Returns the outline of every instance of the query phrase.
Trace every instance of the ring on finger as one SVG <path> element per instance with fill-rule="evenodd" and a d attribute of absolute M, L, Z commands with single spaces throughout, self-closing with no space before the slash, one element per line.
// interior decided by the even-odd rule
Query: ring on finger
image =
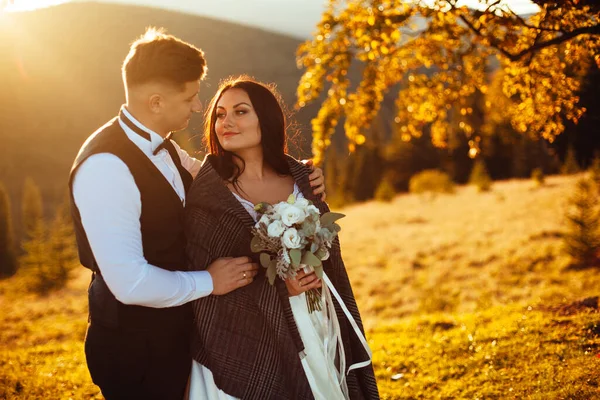
<path fill-rule="evenodd" d="M 247 277 L 246 271 L 244 271 L 243 274 L 243 278 L 246 279 Z"/>

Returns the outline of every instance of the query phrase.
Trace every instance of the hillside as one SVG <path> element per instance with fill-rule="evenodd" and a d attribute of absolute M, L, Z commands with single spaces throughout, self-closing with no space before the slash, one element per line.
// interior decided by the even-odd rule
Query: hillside
<path fill-rule="evenodd" d="M 413 195 L 400 195 L 391 204 L 369 203 L 345 209 L 348 217 L 343 221 L 341 239 L 347 268 L 353 273 L 356 280 L 355 289 L 360 296 L 362 309 L 376 321 L 397 319 L 420 312 L 472 312 L 490 307 L 516 303 L 527 305 L 532 303 L 551 304 L 562 301 L 567 293 L 585 297 L 596 295 L 600 282 L 600 276 L 583 279 L 584 273 L 568 270 L 570 260 L 563 255 L 561 236 L 564 230 L 564 212 L 575 181 L 573 176 L 551 176 L 543 188 L 536 188 L 533 182 L 528 180 L 514 180 L 495 183 L 491 192 L 477 194 L 475 187 L 461 186 L 455 195 L 439 195 L 432 198 Z"/>
<path fill-rule="evenodd" d="M 390 204 L 372 202 L 343 209 L 347 217 L 341 220 L 342 252 L 365 324 L 381 393 L 383 399 L 599 399 L 600 316 L 598 312 L 600 277 L 597 270 L 577 270 L 569 268 L 570 261 L 562 251 L 563 218 L 566 202 L 578 177 L 549 177 L 545 186 L 537 189 L 530 180 L 517 180 L 495 183 L 492 192 L 479 194 L 472 187 L 460 187 L 456 194 L 430 198 L 413 195 L 400 195 Z M 76 273 L 66 289 L 42 299 L 22 292 L 28 275 L 23 272 L 0 283 L 0 398 L 93 398 L 98 392 L 90 382 L 84 362 L 82 346 L 86 323 L 86 290 L 90 274 L 82 269 Z"/>
<path fill-rule="evenodd" d="M 200 96 L 205 103 L 213 95 L 220 80 L 228 75 L 246 73 L 258 79 L 276 83 L 286 103 L 291 107 L 295 101 L 295 89 L 301 73 L 296 67 L 295 56 L 298 39 L 262 30 L 208 18 L 144 7 L 94 3 L 71 3 L 32 12 L 0 14 L 0 138 L 0 181 L 5 183 L 11 196 L 17 227 L 20 196 L 24 176 L 32 176 L 41 188 L 49 209 L 51 204 L 62 198 L 70 165 L 84 138 L 117 113 L 124 97 L 120 74 L 120 67 L 130 43 L 149 26 L 165 27 L 169 32 L 202 48 L 207 56 L 209 72 L 202 86 Z M 310 119 L 316 112 L 317 103 L 294 115 L 306 139 L 299 138 L 291 149 L 294 154 L 306 153 L 310 146 Z M 202 115 L 196 115 L 188 128 L 192 135 L 201 133 Z"/>

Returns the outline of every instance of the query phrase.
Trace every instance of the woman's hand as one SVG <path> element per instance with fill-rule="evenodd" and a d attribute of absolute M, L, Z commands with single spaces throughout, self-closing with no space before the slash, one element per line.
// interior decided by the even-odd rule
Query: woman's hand
<path fill-rule="evenodd" d="M 300 270 L 297 274 L 295 279 L 288 279 L 284 280 L 288 290 L 289 296 L 296 296 L 311 289 L 315 288 L 319 288 L 322 286 L 322 282 L 316 275 L 314 271 L 307 274 L 304 270 Z"/>

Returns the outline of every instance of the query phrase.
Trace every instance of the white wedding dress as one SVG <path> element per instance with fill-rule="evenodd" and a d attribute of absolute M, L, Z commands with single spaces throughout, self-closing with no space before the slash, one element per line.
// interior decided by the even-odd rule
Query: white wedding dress
<path fill-rule="evenodd" d="M 339 325 L 334 310 L 331 296 L 325 296 L 326 304 L 320 312 L 309 313 L 307 306 L 305 294 L 290 297 L 291 308 L 302 340 L 305 348 L 305 356 L 300 359 L 313 394 L 316 400 L 348 400 L 348 392 L 346 382 L 343 375 L 335 365 L 336 351 L 341 350 L 340 359 L 344 359 L 343 349 L 340 345 Z M 190 379 L 189 400 L 232 400 L 237 399 L 219 389 L 216 385 L 211 371 L 194 360 Z M 234 195 L 256 221 L 257 215 L 253 204 L 235 194 Z M 303 197 L 298 187 L 294 184 L 294 195 L 298 198 Z M 327 318 L 327 309 L 329 314 L 333 318 Z M 344 370 L 345 362 L 342 362 L 342 370 Z"/>

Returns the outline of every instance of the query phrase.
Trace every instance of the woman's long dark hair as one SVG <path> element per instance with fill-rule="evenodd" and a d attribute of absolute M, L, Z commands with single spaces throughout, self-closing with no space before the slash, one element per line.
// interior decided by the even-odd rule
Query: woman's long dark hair
<path fill-rule="evenodd" d="M 263 152 L 264 161 L 280 175 L 290 175 L 290 170 L 286 158 L 287 147 L 286 124 L 286 118 L 279 95 L 273 86 L 262 83 L 244 75 L 234 78 L 229 78 L 220 84 L 217 92 L 211 101 L 205 115 L 205 137 L 210 153 L 216 156 L 217 162 L 214 166 L 222 178 L 233 185 L 239 190 L 238 180 L 245 167 L 244 160 L 239 156 L 224 149 L 219 142 L 215 129 L 216 119 L 216 110 L 218 102 L 224 93 L 228 90 L 235 88 L 241 89 L 247 93 L 258 118 L 261 132 L 261 144 Z M 234 161 L 234 156 L 241 161 L 241 168 Z"/>

